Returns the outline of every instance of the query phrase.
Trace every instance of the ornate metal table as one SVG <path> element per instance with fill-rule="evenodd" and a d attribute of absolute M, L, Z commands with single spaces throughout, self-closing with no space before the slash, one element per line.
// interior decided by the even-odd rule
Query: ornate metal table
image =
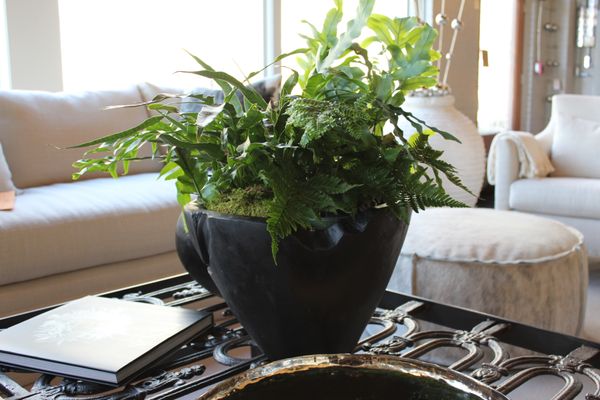
<path fill-rule="evenodd" d="M 543 330 L 484 314 L 393 292 L 387 292 L 355 351 L 417 358 L 440 364 L 473 377 L 491 386 L 511 399 L 573 399 L 600 400 L 600 345 L 582 339 Z M 209 333 L 188 343 L 159 364 L 144 372 L 140 378 L 124 387 L 116 388 L 75 380 L 0 367 L 0 397 L 11 399 L 104 399 L 108 400 L 196 398 L 214 384 L 254 366 L 267 362 L 220 298 L 212 295 L 185 274 L 101 295 L 170 306 L 184 306 L 214 312 L 215 325 Z M 42 309 L 6 318 L 0 320 L 0 329 L 4 329 L 46 310 Z"/>

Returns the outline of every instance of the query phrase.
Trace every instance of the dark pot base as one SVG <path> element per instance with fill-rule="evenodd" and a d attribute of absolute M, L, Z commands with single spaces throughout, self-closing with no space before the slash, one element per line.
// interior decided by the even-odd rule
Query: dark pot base
<path fill-rule="evenodd" d="M 282 241 L 277 259 L 278 265 L 274 264 L 271 253 L 270 241 L 265 222 L 259 219 L 228 216 L 188 206 L 184 213 L 199 260 L 210 267 L 210 275 L 233 312 L 254 340 L 270 359 L 317 353 L 339 353 L 352 351 L 382 296 L 396 263 L 408 227 L 386 210 L 372 210 L 360 215 L 354 220 L 348 217 L 332 218 L 328 229 L 298 232 Z"/>

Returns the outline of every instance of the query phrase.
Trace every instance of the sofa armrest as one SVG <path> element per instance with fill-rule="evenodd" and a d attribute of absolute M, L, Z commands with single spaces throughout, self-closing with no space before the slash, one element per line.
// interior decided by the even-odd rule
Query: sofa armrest
<path fill-rule="evenodd" d="M 509 209 L 510 186 L 517 178 L 535 178 L 546 177 L 555 170 L 548 156 L 549 149 L 544 146 L 545 142 L 540 140 L 530 133 L 521 131 L 507 131 L 496 135 L 491 145 L 488 157 L 488 181 L 495 186 L 495 209 Z"/>
<path fill-rule="evenodd" d="M 501 138 L 496 144 L 495 171 L 495 191 L 494 195 L 495 203 L 495 209 L 504 210 L 509 210 L 509 205 L 510 187 L 513 182 L 518 179 L 519 171 L 519 160 L 516 146 L 514 142 L 505 138 Z"/>

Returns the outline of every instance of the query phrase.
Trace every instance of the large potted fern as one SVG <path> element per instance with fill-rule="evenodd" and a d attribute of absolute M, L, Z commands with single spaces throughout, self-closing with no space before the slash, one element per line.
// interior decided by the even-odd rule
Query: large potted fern
<path fill-rule="evenodd" d="M 136 150 L 151 142 L 155 157 L 164 160 L 163 176 L 176 181 L 186 227 L 194 254 L 182 257 L 194 277 L 207 269 L 224 299 L 255 341 L 271 359 L 302 354 L 352 351 L 383 293 L 395 265 L 405 235 L 411 211 L 433 206 L 462 206 L 446 194 L 441 183 L 441 175 L 460 186 L 454 167 L 440 160 L 441 153 L 428 145 L 429 136 L 438 135 L 454 141 L 451 135 L 429 126 L 401 108 L 406 91 L 435 84 L 436 69 L 431 63 L 440 55 L 431 48 L 436 35 L 435 30 L 413 18 L 371 17 L 374 0 L 361 0 L 356 15 L 339 34 L 337 28 L 342 18 L 342 0 L 327 15 L 321 31 L 314 29 L 306 47 L 277 58 L 276 63 L 291 54 L 299 55 L 301 70 L 292 71 L 280 89 L 277 101 L 267 102 L 247 83 L 257 72 L 242 80 L 214 69 L 196 56 L 201 69 L 190 73 L 213 79 L 223 90 L 224 101 L 216 104 L 214 98 L 201 95 L 159 95 L 147 105 L 156 115 L 135 127 L 79 146 L 91 146 L 96 158 L 84 158 L 74 164 L 82 172 L 102 170 L 116 175 L 120 162 L 126 164 L 137 158 Z M 414 129 L 405 133 L 398 127 L 400 118 L 408 121 Z M 183 105 L 201 102 L 201 110 L 191 111 Z M 364 40 L 360 34 L 368 30 L 368 35 Z M 104 157 L 97 158 L 103 151 L 110 152 Z"/>

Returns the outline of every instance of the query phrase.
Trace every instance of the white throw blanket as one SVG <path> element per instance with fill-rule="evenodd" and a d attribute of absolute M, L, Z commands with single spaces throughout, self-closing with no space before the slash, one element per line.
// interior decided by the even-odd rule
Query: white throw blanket
<path fill-rule="evenodd" d="M 555 171 L 547 154 L 541 145 L 531 133 L 519 131 L 506 131 L 495 136 L 489 151 L 487 167 L 487 176 L 489 184 L 494 185 L 496 173 L 495 169 L 496 159 L 496 145 L 499 140 L 508 140 L 514 143 L 516 147 L 519 164 L 519 178 L 527 178 L 544 177 Z"/>

